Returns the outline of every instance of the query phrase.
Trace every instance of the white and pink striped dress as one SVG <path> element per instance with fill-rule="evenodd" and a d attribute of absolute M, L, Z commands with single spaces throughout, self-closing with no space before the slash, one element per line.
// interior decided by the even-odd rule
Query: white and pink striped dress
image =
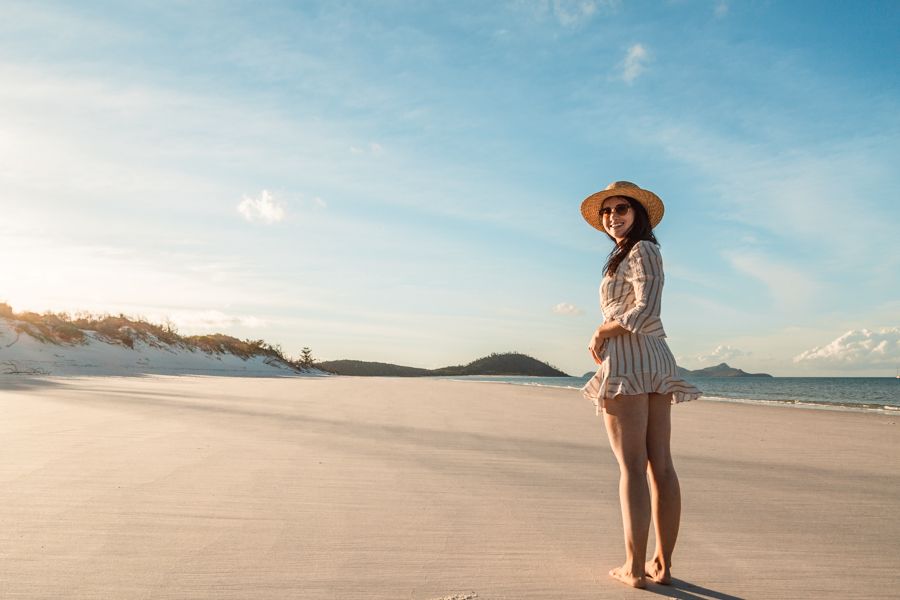
<path fill-rule="evenodd" d="M 604 277 L 600 286 L 600 303 L 605 320 L 614 320 L 629 332 L 605 339 L 600 352 L 601 363 L 596 373 L 582 389 L 584 396 L 595 404 L 599 416 L 605 399 L 611 399 L 618 395 L 632 395 L 656 392 L 669 395 L 673 404 L 696 399 L 701 395 L 701 391 L 678 376 L 675 360 L 665 340 L 665 333 L 660 317 L 661 299 L 664 280 L 662 260 L 659 247 L 651 241 L 639 241 L 632 249 L 613 275 Z"/>

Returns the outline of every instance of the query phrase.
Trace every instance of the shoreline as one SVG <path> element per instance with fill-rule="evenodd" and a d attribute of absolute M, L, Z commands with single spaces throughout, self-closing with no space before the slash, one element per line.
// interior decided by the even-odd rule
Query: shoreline
<path fill-rule="evenodd" d="M 291 373 L 270 373 L 251 371 L 229 371 L 225 369 L 219 371 L 199 372 L 190 369 L 182 372 L 163 371 L 159 372 L 54 374 L 32 373 L 0 373 L 0 392 L 4 389 L 3 382 L 35 379 L 40 380 L 77 380 L 95 378 L 150 378 L 157 377 L 256 378 L 260 379 L 327 378 L 347 378 L 365 380 L 373 379 L 434 380 L 469 383 L 502 384 L 527 388 L 581 391 L 579 386 L 549 384 L 536 381 L 507 381 L 511 377 L 533 377 L 529 376 L 484 375 L 476 376 L 425 376 L 417 377 L 395 376 L 361 376 L 341 375 L 323 372 Z M 879 414 L 892 416 L 900 414 L 900 405 L 893 405 L 876 402 L 863 403 L 849 402 L 822 402 L 788 399 L 765 399 L 737 398 L 704 394 L 698 400 L 730 404 L 765 406 L 849 413 Z M 702 381 L 694 381 L 695 384 L 702 388 Z M 839 376 L 832 379 L 847 379 Z M 478 378 L 497 378 L 495 380 Z"/>
<path fill-rule="evenodd" d="M 771 400 L 736 398 L 708 395 L 703 394 L 698 400 L 747 405 L 771 406 L 785 408 L 799 408 L 809 410 L 821 410 L 841 412 L 849 412 L 870 413 L 891 415 L 900 413 L 900 406 L 887 405 L 879 403 L 859 403 L 819 402 L 796 400 Z M 515 386 L 579 391 L 580 387 L 572 386 L 545 384 L 534 382 L 497 381 L 446 377 L 441 377 L 438 379 L 467 383 L 505 384 Z M 702 386 L 702 382 L 697 382 L 697 386 Z M 499 379 L 507 376 L 495 376 Z M 491 376 L 475 376 L 479 377 L 493 377 Z"/>

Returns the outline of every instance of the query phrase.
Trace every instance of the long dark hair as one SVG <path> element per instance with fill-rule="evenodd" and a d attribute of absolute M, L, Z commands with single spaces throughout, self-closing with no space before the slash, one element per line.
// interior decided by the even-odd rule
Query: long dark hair
<path fill-rule="evenodd" d="M 634 221 L 624 240 L 621 245 L 617 243 L 610 253 L 604 266 L 604 274 L 613 275 L 621 263 L 629 253 L 637 242 L 645 240 L 660 245 L 653 233 L 648 214 L 643 205 L 633 198 L 626 196 L 620 196 L 628 202 L 634 213 Z M 615 238 L 604 230 L 608 237 L 615 242 Z"/>

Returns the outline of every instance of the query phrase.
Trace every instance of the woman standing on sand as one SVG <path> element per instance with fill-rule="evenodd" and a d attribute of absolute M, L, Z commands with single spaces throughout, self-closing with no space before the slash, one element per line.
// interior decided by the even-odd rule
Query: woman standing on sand
<path fill-rule="evenodd" d="M 581 391 L 596 404 L 598 416 L 602 410 L 610 444 L 620 466 L 619 491 L 626 546 L 626 563 L 609 571 L 609 575 L 631 586 L 644 588 L 648 579 L 663 584 L 670 584 L 672 555 L 679 528 L 681 503 L 680 488 L 670 452 L 670 404 L 696 399 L 701 391 L 677 376 L 675 360 L 664 339 L 665 334 L 660 317 L 660 303 L 664 277 L 659 246 L 652 230 L 662 220 L 664 205 L 656 194 L 627 181 L 618 181 L 582 201 L 581 214 L 591 226 L 607 234 L 616 243 L 606 263 L 600 288 L 601 306 L 605 321 L 595 332 L 589 343 L 590 354 L 600 369 Z M 645 564 L 651 509 L 657 544 L 653 559 Z"/>

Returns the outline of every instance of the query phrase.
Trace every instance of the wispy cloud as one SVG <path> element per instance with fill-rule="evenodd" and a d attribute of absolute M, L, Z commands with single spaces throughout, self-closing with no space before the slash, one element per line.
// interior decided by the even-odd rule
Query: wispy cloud
<path fill-rule="evenodd" d="M 380 143 L 374 142 L 370 142 L 365 145 L 351 145 L 349 149 L 351 154 L 358 155 L 367 154 L 378 157 L 384 154 L 384 148 Z"/>
<path fill-rule="evenodd" d="M 867 329 L 851 330 L 826 345 L 808 350 L 794 357 L 794 363 L 833 368 L 849 368 L 893 367 L 900 362 L 900 327 L 891 327 L 873 331 Z"/>
<path fill-rule="evenodd" d="M 615 12 L 621 5 L 621 0 L 513 0 L 507 5 L 512 9 L 540 22 L 550 20 L 554 20 L 560 25 L 567 28 L 576 28 L 587 24 L 601 12 Z M 509 35 L 509 29 L 504 28 L 494 31 L 494 37 Z"/>
<path fill-rule="evenodd" d="M 249 222 L 261 222 L 267 224 L 272 224 L 281 221 L 285 218 L 285 208 L 283 203 L 275 198 L 268 190 L 262 190 L 258 196 L 254 197 L 244 196 L 237 208 L 238 212 Z"/>
<path fill-rule="evenodd" d="M 714 16 L 717 18 L 721 18 L 725 17 L 728 13 L 729 9 L 729 5 L 727 1 L 723 0 L 719 0 L 715 3 L 714 10 Z"/>
<path fill-rule="evenodd" d="M 266 320 L 250 315 L 235 315 L 216 310 L 188 311 L 183 310 L 164 315 L 153 315 L 148 318 L 153 322 L 163 322 L 167 320 L 180 329 L 184 329 L 193 332 L 201 332 L 210 333 L 228 329 L 238 326 L 253 328 L 261 328 L 267 325 Z"/>
<path fill-rule="evenodd" d="M 623 61 L 620 65 L 621 73 L 621 77 L 626 83 L 630 84 L 646 71 L 646 65 L 649 60 L 649 52 L 643 44 L 638 43 L 633 45 L 629 48 Z"/>
<path fill-rule="evenodd" d="M 896 136 L 889 125 L 883 132 L 841 137 L 826 142 L 802 144 L 794 139 L 787 146 L 776 138 L 793 127 L 776 116 L 758 113 L 754 107 L 744 107 L 741 119 L 750 122 L 767 122 L 774 139 L 759 129 L 754 143 L 715 129 L 707 124 L 692 125 L 689 119 L 649 118 L 628 133 L 641 137 L 640 143 L 658 145 L 675 161 L 685 164 L 697 179 L 697 199 L 709 206 L 709 213 L 718 226 L 725 226 L 734 240 L 757 231 L 788 242 L 803 239 L 805 254 L 816 253 L 819 264 L 831 263 L 867 269 L 883 266 L 889 270 L 898 264 L 898 252 L 882 252 L 882 259 L 876 263 L 869 261 L 869 246 L 859 240 L 880 239 L 897 247 L 891 219 L 878 204 L 883 190 L 896 187 L 896 171 L 890 167 L 896 156 Z M 845 208 L 850 197 L 854 208 L 852 218 L 847 218 Z M 795 132 L 797 138 L 804 138 L 806 133 Z"/>
<path fill-rule="evenodd" d="M 2 299 L 9 301 L 17 310 L 87 312 L 145 316 L 160 321 L 176 313 L 199 314 L 209 310 L 228 310 L 228 306 L 263 307 L 260 311 L 271 310 L 273 306 L 288 306 L 295 301 L 315 310 L 327 305 L 324 300 L 315 298 L 317 292 L 300 281 L 270 283 L 259 274 L 260 264 L 243 257 L 229 257 L 221 252 L 199 247 L 179 247 L 177 240 L 166 240 L 149 254 L 140 247 L 97 245 L 82 245 L 64 235 L 36 236 L 28 232 L 14 233 L 5 227 L 0 230 L 0 255 L 17 257 L 17 261 L 0 261 L 0 280 L 5 282 Z M 279 296 L 287 287 L 293 287 L 290 300 Z"/>
<path fill-rule="evenodd" d="M 579 25 L 588 20 L 590 20 L 597 11 L 597 2 L 593 0 L 553 0 L 553 13 L 561 25 L 569 27 Z"/>
<path fill-rule="evenodd" d="M 576 316 L 581 315 L 585 312 L 583 310 L 572 304 L 563 302 L 556 305 L 552 309 L 554 313 L 567 316 Z"/>
<path fill-rule="evenodd" d="M 766 286 L 770 295 L 782 309 L 793 309 L 807 307 L 821 289 L 821 285 L 803 270 L 788 264 L 778 259 L 758 253 L 747 251 L 728 251 L 723 254 L 733 267 L 759 281 Z"/>
<path fill-rule="evenodd" d="M 335 173 L 346 172 L 345 135 L 341 124 L 288 119 L 260 108 L 245 98 L 224 98 L 155 86 L 151 83 L 129 84 L 58 71 L 14 66 L 0 61 L 0 78 L 10 84 L 0 89 L 0 162 L 4 163 L 3 179 L 6 192 L 45 196 L 47 204 L 63 197 L 70 206 L 105 203 L 121 214 L 123 194 L 136 203 L 142 201 L 181 210 L 186 193 L 195 197 L 194 210 L 214 210 L 212 199 L 233 191 L 234 181 L 262 165 L 279 175 L 281 186 L 288 187 L 299 179 L 297 166 L 301 166 L 304 186 L 315 187 L 338 179 Z M 237 177 L 204 177 L 212 167 Z M 102 115 L 103 127 L 97 126 L 97 115 Z M 52 178 L 45 177 L 48 171 L 55 172 Z M 75 218 L 84 211 L 73 211 Z"/>

